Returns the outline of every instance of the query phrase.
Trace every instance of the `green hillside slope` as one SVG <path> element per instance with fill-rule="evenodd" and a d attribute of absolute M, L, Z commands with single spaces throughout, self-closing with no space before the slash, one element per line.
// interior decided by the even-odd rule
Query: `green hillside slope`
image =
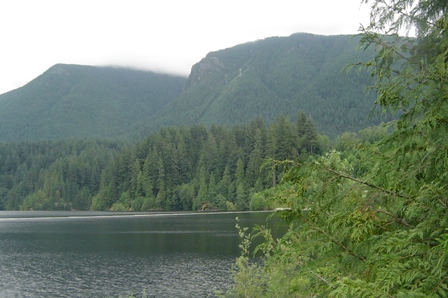
<path fill-rule="evenodd" d="M 52 139 L 63 139 L 75 137 L 122 137 L 131 135 L 135 124 L 151 118 L 164 106 L 175 99 L 181 92 L 184 86 L 186 78 L 130 69 L 59 64 L 52 67 L 47 71 L 26 85 L 20 88 L 0 96 L 0 141 L 14 141 Z"/>
<path fill-rule="evenodd" d="M 244 123 L 258 116 L 269 122 L 280 114 L 292 117 L 301 109 L 314 120 L 320 132 L 334 137 L 345 131 L 355 131 L 380 122 L 379 117 L 368 119 L 369 110 L 373 107 L 375 94 L 366 94 L 365 89 L 368 78 L 366 74 L 340 72 L 348 64 L 366 60 L 373 54 L 369 52 L 357 51 L 358 39 L 350 36 L 320 36 L 308 34 L 295 34 L 289 37 L 275 37 L 236 46 L 231 48 L 209 53 L 203 60 L 193 66 L 186 88 L 179 99 L 166 106 L 152 125 L 161 126 L 177 124 L 215 123 L 227 125 Z"/>
<path fill-rule="evenodd" d="M 0 141 L 24 141 L 48 139 L 64 139 L 76 137 L 106 137 L 132 139 L 144 138 L 150 133 L 166 126 L 204 124 L 208 126 L 215 124 L 229 126 L 247 123 L 258 116 L 269 123 L 280 115 L 294 118 L 299 111 L 304 111 L 308 117 L 312 118 L 319 132 L 333 138 L 345 131 L 355 132 L 389 119 L 369 118 L 369 111 L 373 106 L 375 94 L 365 94 L 368 75 L 353 71 L 348 73 L 341 70 L 350 63 L 368 60 L 373 53 L 369 51 L 357 51 L 358 39 L 350 36 L 321 36 L 302 33 L 284 37 L 274 37 L 244 44 L 210 53 L 193 67 L 188 78 L 165 75 L 129 69 L 57 64 L 23 87 L 0 96 Z"/>

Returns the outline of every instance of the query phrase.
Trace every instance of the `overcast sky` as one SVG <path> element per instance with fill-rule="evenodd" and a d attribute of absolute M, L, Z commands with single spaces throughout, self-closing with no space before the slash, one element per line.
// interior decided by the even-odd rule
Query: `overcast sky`
<path fill-rule="evenodd" d="M 360 5 L 361 0 L 273 0 L 269 1 L 235 0 L 98 0 L 6 0 L 0 2 L 0 94 L 22 86 L 44 72 L 53 65 L 57 63 L 92 65 L 112 65 L 125 66 L 184 75 L 188 76 L 192 65 L 201 60 L 209 52 L 231 47 L 243 43 L 273 36 L 288 36 L 294 33 L 303 32 L 325 35 L 356 34 L 360 23 L 367 25 L 369 14 L 369 6 Z"/>

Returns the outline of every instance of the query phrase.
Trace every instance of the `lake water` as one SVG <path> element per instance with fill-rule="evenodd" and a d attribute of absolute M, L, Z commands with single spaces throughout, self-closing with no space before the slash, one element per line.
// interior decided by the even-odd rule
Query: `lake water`
<path fill-rule="evenodd" d="M 98 212 L 0 212 L 0 297 L 121 297 L 131 294 L 139 298 L 145 290 L 147 297 L 213 297 L 214 290 L 228 288 L 232 281 L 229 269 L 240 254 L 239 245 L 240 241 L 235 226 L 237 216 L 241 226 L 251 227 L 255 224 L 264 224 L 269 213 L 206 213 L 202 212 L 186 213 L 120 213 Z"/>

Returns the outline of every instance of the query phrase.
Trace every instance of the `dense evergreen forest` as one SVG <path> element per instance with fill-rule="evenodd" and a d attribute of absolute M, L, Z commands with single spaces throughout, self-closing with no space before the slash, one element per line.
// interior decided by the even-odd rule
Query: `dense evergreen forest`
<path fill-rule="evenodd" d="M 34 209 L 39 210 L 68 210 L 72 209 L 86 210 L 90 208 L 92 198 L 99 189 L 101 173 L 106 164 L 123 148 L 124 144 L 116 141 L 98 140 L 68 140 L 63 141 L 46 141 L 23 143 L 0 143 L 0 210 Z"/>
<path fill-rule="evenodd" d="M 245 125 L 230 127 L 212 125 L 209 129 L 202 125 L 187 127 L 167 127 L 134 144 L 113 141 L 84 139 L 80 140 L 13 143 L 0 144 L 0 209 L 7 210 L 136 210 L 199 210 L 203 209 L 238 210 L 271 208 L 260 202 L 251 207 L 251 195 L 277 183 L 281 176 L 281 168 L 272 173 L 269 166 L 260 170 L 267 157 L 273 159 L 306 158 L 311 155 L 319 154 L 329 148 L 329 138 L 317 134 L 314 123 L 301 111 L 294 120 L 281 116 L 268 125 L 259 117 Z M 347 143 L 347 138 L 341 138 L 341 144 Z"/>

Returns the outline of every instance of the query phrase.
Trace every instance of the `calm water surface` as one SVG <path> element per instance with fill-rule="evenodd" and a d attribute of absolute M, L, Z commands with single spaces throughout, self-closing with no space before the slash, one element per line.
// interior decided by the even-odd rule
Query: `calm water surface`
<path fill-rule="evenodd" d="M 251 227 L 255 224 L 264 224 L 269 213 L 120 213 L 97 212 L 0 212 L 0 297 L 118 297 L 132 294 L 139 298 L 145 290 L 148 297 L 212 297 L 215 289 L 227 289 L 231 283 L 229 269 L 240 252 L 238 246 L 240 240 L 235 229 L 236 217 L 240 219 L 240 225 Z"/>

